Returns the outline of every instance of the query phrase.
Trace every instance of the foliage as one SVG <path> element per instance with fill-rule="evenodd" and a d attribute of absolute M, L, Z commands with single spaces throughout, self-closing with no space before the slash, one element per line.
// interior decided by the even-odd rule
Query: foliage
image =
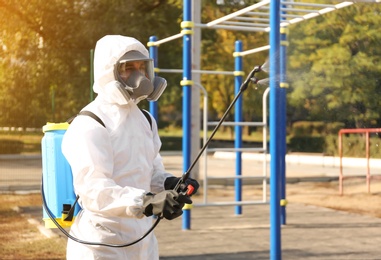
<path fill-rule="evenodd" d="M 261 33 L 254 34 L 245 32 L 222 30 L 204 30 L 202 36 L 202 50 L 201 65 L 203 70 L 226 71 L 234 71 L 234 61 L 233 54 L 235 50 L 235 42 L 238 40 L 242 41 L 243 46 L 243 50 L 246 50 L 267 45 L 267 34 Z M 204 74 L 202 77 L 202 83 L 208 91 L 209 95 L 209 113 L 212 118 L 220 118 L 232 101 L 235 95 L 234 77 L 223 75 L 216 75 Z M 255 89 L 251 88 L 246 91 L 243 96 L 243 100 L 244 120 L 251 121 L 257 118 L 261 118 L 262 112 L 262 96 L 264 89 Z M 232 5 L 227 4 L 222 6 L 218 6 L 215 1 L 203 1 L 202 23 L 206 23 L 226 15 L 244 7 L 240 5 L 234 5 L 234 1 L 230 1 Z M 243 59 L 243 67 L 246 76 L 256 65 L 262 65 L 266 59 L 266 54 L 262 53 L 257 56 L 254 64 L 252 59 Z M 228 120 L 233 120 L 232 116 L 233 110 Z"/>
<path fill-rule="evenodd" d="M 318 153 L 322 153 L 324 150 L 325 145 L 325 141 L 324 137 L 308 136 L 298 136 L 290 138 L 290 141 L 288 145 L 288 151 L 295 152 L 308 152 L 313 153 L 311 152 Z"/>
<path fill-rule="evenodd" d="M 84 97 L 83 93 L 88 93 L 89 79 L 88 59 L 89 55 L 88 40 L 81 36 L 86 33 L 81 25 L 81 18 L 82 8 L 67 1 L 50 2 L 48 6 L 44 1 L 21 1 L 15 2 L 2 0 L 0 4 L 1 20 L 1 39 L 2 43 L 0 69 L 2 74 L 7 76 L 1 78 L 1 100 L 0 104 L 2 113 L 0 122 L 13 126 L 32 127 L 41 126 L 48 120 L 63 119 L 68 110 L 75 110 L 76 104 L 83 102 Z M 78 35 L 72 32 L 73 28 L 77 29 Z M 54 102 L 50 101 L 54 94 Z M 76 42 L 82 43 L 76 46 Z"/>
<path fill-rule="evenodd" d="M 117 1 L 110 2 L 103 0 L 81 1 L 43 1 L 39 0 L 29 1 L 21 0 L 16 2 L 9 0 L 0 0 L 0 53 L 0 124 L 5 125 L 27 127 L 39 127 L 49 121 L 63 121 L 79 111 L 84 105 L 90 101 L 91 93 L 90 75 L 91 71 L 90 65 L 91 51 L 94 47 L 97 40 L 107 34 L 121 34 L 133 36 L 144 43 L 154 30 L 160 35 L 172 34 L 169 26 L 165 23 L 166 19 L 176 19 L 179 15 L 179 6 L 178 1 Z M 169 60 L 174 60 L 169 52 Z M 154 26 L 153 30 L 146 30 Z M 157 13 L 163 14 L 158 17 Z"/>
<path fill-rule="evenodd" d="M 342 146 L 343 144 L 343 156 L 352 157 L 366 157 L 366 140 L 365 135 L 361 135 L 357 134 L 355 135 L 351 135 L 347 136 L 343 135 Z M 381 137 L 380 139 L 378 135 L 374 136 L 370 136 L 369 143 L 369 154 L 370 158 L 381 158 Z M 338 143 L 337 141 L 337 145 L 338 147 Z M 335 150 L 338 151 L 338 149 Z"/>
<path fill-rule="evenodd" d="M 380 16 L 381 9 L 380 5 L 368 4 L 357 4 L 306 22 L 301 25 L 296 25 L 291 28 L 289 55 L 289 70 L 288 77 L 292 87 L 288 97 L 290 108 L 293 112 L 289 113 L 292 121 L 301 119 L 316 120 L 341 121 L 352 127 L 368 127 L 380 125 L 380 104 L 381 84 L 380 80 L 381 62 L 381 52 L 378 46 L 381 42 L 381 36 L 379 32 Z"/>
<path fill-rule="evenodd" d="M 366 140 L 365 135 L 359 134 L 352 134 L 348 135 L 342 135 L 342 151 L 343 157 L 353 157 L 366 158 Z M 325 141 L 324 154 L 332 156 L 339 156 L 339 148 L 338 135 L 328 135 L 324 137 Z M 369 142 L 369 158 L 381 158 L 381 139 L 378 134 L 370 135 Z"/>
<path fill-rule="evenodd" d="M 154 34 L 159 40 L 179 33 L 182 16 L 182 0 L 119 1 L 93 0 L 52 0 L 48 3 L 41 0 L 25 1 L 0 0 L 0 126 L 40 127 L 48 121 L 63 121 L 76 113 L 91 100 L 91 51 L 100 37 L 109 34 L 131 35 L 144 43 Z M 381 83 L 380 79 L 381 57 L 379 25 L 381 21 L 381 6 L 376 4 L 357 4 L 290 26 L 288 54 L 288 113 L 289 125 L 297 121 L 320 121 L 326 124 L 332 122 L 344 123 L 346 127 L 379 127 L 381 123 Z M 234 47 L 237 40 L 242 40 L 244 50 L 268 45 L 268 34 L 237 31 L 204 29 L 202 33 L 201 50 L 201 70 L 234 71 Z M 233 76 L 202 74 L 201 83 L 208 91 L 210 121 L 221 116 L 236 95 Z M 182 89 L 179 83 L 181 79 L 181 74 L 162 73 L 168 82 L 168 87 L 159 102 L 161 125 L 167 125 L 181 125 Z M 205 0 L 202 4 L 202 23 L 207 23 L 256 2 L 249 0 L 245 1 L 227 0 L 223 1 Z M 261 121 L 263 88 L 250 88 L 242 95 L 244 121 Z M 182 43 L 179 39 L 159 47 L 158 68 L 182 69 Z M 252 57 L 243 59 L 245 76 L 255 66 L 265 63 L 267 53 L 261 52 Z M 227 120 L 233 120 L 233 110 Z M 259 74 L 261 79 L 269 76 L 265 74 Z M 147 107 L 148 102 L 141 105 Z"/>
<path fill-rule="evenodd" d="M 323 135 L 332 134 L 337 135 L 340 129 L 344 128 L 344 124 L 340 122 L 333 122 L 313 121 L 300 121 L 293 123 L 291 129 L 291 133 L 289 133 L 293 136 L 319 136 Z"/>

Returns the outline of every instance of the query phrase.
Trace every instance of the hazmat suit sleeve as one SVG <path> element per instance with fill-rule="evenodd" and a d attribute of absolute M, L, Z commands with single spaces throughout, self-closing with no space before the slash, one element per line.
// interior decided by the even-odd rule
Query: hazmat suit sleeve
<path fill-rule="evenodd" d="M 80 197 L 81 207 L 89 211 L 106 216 L 130 217 L 143 218 L 142 197 L 146 190 L 135 188 L 131 186 L 121 186 L 116 183 L 113 174 L 114 170 L 113 151 L 110 141 L 109 131 L 93 119 L 89 117 L 82 116 L 80 120 L 74 120 L 64 136 L 62 147 L 63 153 L 71 166 L 73 174 L 73 179 L 75 191 Z"/>

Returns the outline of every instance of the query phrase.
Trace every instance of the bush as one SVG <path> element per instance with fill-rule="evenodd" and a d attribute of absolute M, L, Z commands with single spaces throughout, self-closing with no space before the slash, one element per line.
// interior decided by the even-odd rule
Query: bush
<path fill-rule="evenodd" d="M 331 123 L 327 123 L 326 126 L 325 130 L 326 134 L 330 134 L 337 135 L 339 131 L 340 130 L 344 128 L 345 126 L 345 124 L 341 122 L 333 122 Z"/>
<path fill-rule="evenodd" d="M 0 139 L 0 154 L 19 154 L 22 152 L 24 144 L 22 141 L 16 140 Z"/>
<path fill-rule="evenodd" d="M 328 156 L 334 156 L 338 155 L 338 135 L 336 135 L 330 134 L 325 137 L 325 147 L 324 154 Z"/>
<path fill-rule="evenodd" d="M 344 156 L 353 157 L 366 157 L 366 142 L 365 135 L 357 134 L 352 134 L 347 136 L 345 135 L 342 136 L 342 142 L 343 154 Z M 371 137 L 369 141 L 370 148 L 369 146 L 370 159 L 371 158 L 381 158 L 381 142 L 379 138 Z M 338 151 L 337 149 L 337 153 L 338 155 Z"/>
<path fill-rule="evenodd" d="M 181 151 L 182 149 L 182 137 L 181 137 L 163 136 L 162 138 L 161 136 L 162 145 L 161 150 L 164 151 Z"/>
<path fill-rule="evenodd" d="M 292 135 L 295 136 L 307 136 L 312 134 L 311 128 L 312 128 L 311 122 L 305 121 L 298 121 L 300 122 L 295 122 L 292 126 Z"/>
<path fill-rule="evenodd" d="M 293 122 L 291 133 L 292 136 L 310 136 L 312 135 L 317 136 L 329 134 L 338 134 L 339 130 L 345 127 L 344 123 L 338 122 L 334 122 L 328 123 L 320 121 L 299 121 L 294 123 Z"/>
<path fill-rule="evenodd" d="M 327 156 L 339 156 L 338 141 L 338 134 L 331 134 L 326 136 L 318 137 L 295 137 L 291 138 L 288 148 L 294 152 L 315 152 L 319 153 L 323 152 Z M 352 134 L 347 136 L 343 134 L 343 157 L 359 157 L 366 158 L 366 147 L 365 136 L 358 134 Z M 377 137 L 370 137 L 370 158 L 381 158 L 381 139 Z"/>
<path fill-rule="evenodd" d="M 289 143 L 288 146 L 289 151 L 296 152 L 306 152 L 323 153 L 324 151 L 325 145 L 325 141 L 324 137 L 301 136 L 300 136 L 296 136 L 291 138 Z"/>

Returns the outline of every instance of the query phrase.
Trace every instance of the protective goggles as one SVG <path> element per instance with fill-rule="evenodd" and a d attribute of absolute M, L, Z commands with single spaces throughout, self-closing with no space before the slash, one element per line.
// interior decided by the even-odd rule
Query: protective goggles
<path fill-rule="evenodd" d="M 135 71 L 139 72 L 146 77 L 152 82 L 154 78 L 154 68 L 153 59 L 148 58 L 140 52 L 136 51 L 129 51 L 120 58 L 116 66 L 117 66 L 116 71 L 118 75 L 122 80 L 126 82 L 129 76 Z"/>

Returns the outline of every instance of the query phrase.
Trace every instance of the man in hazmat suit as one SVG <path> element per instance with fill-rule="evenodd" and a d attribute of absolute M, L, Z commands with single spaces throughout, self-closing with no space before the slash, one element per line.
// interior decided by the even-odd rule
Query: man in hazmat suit
<path fill-rule="evenodd" d="M 89 116 L 77 116 L 68 129 L 63 139 L 62 150 L 72 169 L 74 189 L 82 209 L 78 214 L 70 230 L 72 236 L 85 241 L 109 244 L 127 244 L 139 238 L 151 228 L 153 221 L 151 216 L 156 215 L 171 220 L 181 215 L 184 203 L 192 203 L 189 197 L 172 190 L 180 179 L 166 172 L 159 152 L 161 145 L 156 122 L 152 116 L 146 117 L 136 104 L 143 99 L 156 101 L 167 86 L 165 79 L 154 76 L 152 59 L 150 59 L 146 47 L 134 38 L 116 35 L 109 35 L 100 39 L 96 44 L 94 60 L 94 90 L 98 95 L 95 100 L 88 104 L 83 110 L 90 111 L 98 117 L 104 126 Z M 159 258 L 157 241 L 153 232 L 141 241 L 129 247 L 116 247 L 86 245 L 69 239 L 67 247 L 67 259 L 110 259 L 114 260 L 129 259 L 150 260 Z M 192 185 L 196 192 L 199 185 L 194 179 L 188 179 L 186 185 Z"/>

